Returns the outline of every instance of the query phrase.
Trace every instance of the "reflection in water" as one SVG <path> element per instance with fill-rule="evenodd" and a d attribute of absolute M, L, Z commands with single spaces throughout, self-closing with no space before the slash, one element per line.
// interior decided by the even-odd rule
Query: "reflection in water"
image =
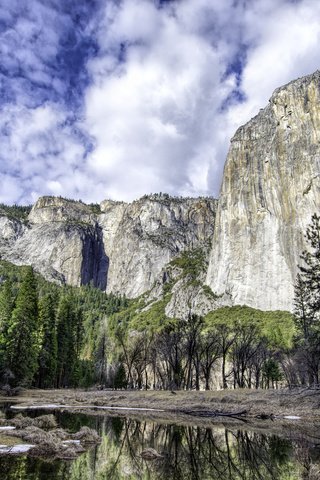
<path fill-rule="evenodd" d="M 220 427 L 203 428 L 196 426 L 169 425 L 123 418 L 109 417 L 82 417 L 74 415 L 59 416 L 59 421 L 72 429 L 77 422 L 85 420 L 89 426 L 97 428 L 102 436 L 102 443 L 81 456 L 73 462 L 47 462 L 19 457 L 0 458 L 0 467 L 1 477 L 10 480 L 40 480 L 44 479 L 71 480 L 132 480 L 136 479 L 195 480 L 205 479 L 234 480 L 281 480 L 314 479 L 318 478 L 315 454 L 317 450 L 312 451 L 309 446 L 300 441 L 294 442 L 272 435 L 264 435 L 251 431 L 227 429 Z M 163 456 L 153 461 L 144 460 L 140 453 L 147 448 L 153 448 Z M 310 454 L 314 456 L 313 462 Z"/>
<path fill-rule="evenodd" d="M 59 480 L 67 480 L 69 477 L 70 469 L 71 465 L 61 461 L 47 462 L 39 460 L 35 461 L 33 459 L 20 456 L 8 456 L 6 457 L 0 457 L 0 476 L 1 480 L 52 480 L 50 479 Z M 83 477 L 87 479 L 91 477 Z"/>
<path fill-rule="evenodd" d="M 122 420 L 118 419 L 106 425 L 107 434 L 103 438 L 103 442 L 96 452 L 92 452 L 80 458 L 73 464 L 70 478 L 75 480 L 104 479 L 112 480 L 129 478 L 178 480 L 179 479 L 222 479 L 244 479 L 248 480 L 289 479 L 301 478 L 298 465 L 293 462 L 293 448 L 290 442 L 273 436 L 267 436 L 245 431 L 233 431 L 222 429 L 217 429 L 194 427 L 184 427 L 173 425 L 161 425 L 153 423 L 138 422 L 128 419 Z M 140 454 L 142 450 L 150 447 L 155 449 L 164 456 L 154 461 L 146 461 L 141 458 Z"/>

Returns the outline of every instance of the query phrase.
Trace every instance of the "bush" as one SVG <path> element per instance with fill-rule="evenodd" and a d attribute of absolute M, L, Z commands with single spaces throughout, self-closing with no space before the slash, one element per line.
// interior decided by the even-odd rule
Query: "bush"
<path fill-rule="evenodd" d="M 55 418 L 53 414 L 48 415 L 44 415 L 34 418 L 27 417 L 22 415 L 23 414 L 19 414 L 12 419 L 10 423 L 18 429 L 22 429 L 33 426 L 38 428 L 47 430 L 52 429 L 57 427 L 57 423 Z"/>

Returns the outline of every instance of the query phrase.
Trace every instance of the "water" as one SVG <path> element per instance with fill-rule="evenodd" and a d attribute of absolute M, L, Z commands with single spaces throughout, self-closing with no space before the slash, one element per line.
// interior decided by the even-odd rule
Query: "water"
<path fill-rule="evenodd" d="M 286 436 L 280 436 L 268 431 L 263 433 L 245 425 L 235 424 L 210 424 L 206 427 L 194 425 L 182 425 L 139 420 L 135 418 L 108 416 L 94 416 L 56 412 L 59 425 L 71 431 L 78 431 L 83 424 L 96 429 L 102 437 L 102 443 L 83 454 L 74 461 L 48 461 L 19 456 L 0 457 L 0 480 L 133 480 L 137 479 L 164 480 L 199 480 L 206 479 L 229 480 L 277 480 L 320 479 L 320 439 L 312 441 L 290 429 L 286 432 Z M 154 448 L 162 457 L 152 460 L 146 460 L 141 457 L 141 452 L 148 448 Z"/>

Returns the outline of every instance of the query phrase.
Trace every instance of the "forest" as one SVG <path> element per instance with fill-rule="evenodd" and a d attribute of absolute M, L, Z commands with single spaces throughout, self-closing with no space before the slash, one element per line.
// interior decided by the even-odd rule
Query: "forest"
<path fill-rule="evenodd" d="M 108 295 L 89 285 L 76 288 L 47 282 L 29 266 L 19 267 L 4 261 L 0 261 L 0 382 L 2 390 L 9 391 L 22 387 L 50 388 L 79 387 L 150 389 L 191 390 L 225 388 L 274 388 L 280 385 L 306 385 L 319 384 L 320 345 L 319 311 L 320 306 L 320 217 L 314 215 L 306 233 L 308 251 L 302 252 L 295 292 L 295 314 L 281 311 L 265 312 L 245 306 L 223 307 L 202 316 L 190 313 L 187 319 L 167 318 L 165 308 L 171 289 L 164 290 L 164 298 L 147 305 L 144 295 L 131 301 L 122 296 Z M 185 264 L 185 257 L 175 262 Z"/>

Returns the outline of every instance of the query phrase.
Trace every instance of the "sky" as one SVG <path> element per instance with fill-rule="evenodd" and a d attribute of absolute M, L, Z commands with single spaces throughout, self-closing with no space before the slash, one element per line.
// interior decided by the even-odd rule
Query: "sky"
<path fill-rule="evenodd" d="M 179 196 L 219 196 L 223 168 L 231 138 L 238 127 L 248 121 L 266 105 L 274 89 L 294 79 L 316 71 L 320 66 L 320 1 L 314 0 L 0 0 L 0 203 L 31 204 L 41 195 L 60 195 L 89 202 L 98 202 L 104 199 L 131 201 L 145 194 L 163 192 Z"/>

